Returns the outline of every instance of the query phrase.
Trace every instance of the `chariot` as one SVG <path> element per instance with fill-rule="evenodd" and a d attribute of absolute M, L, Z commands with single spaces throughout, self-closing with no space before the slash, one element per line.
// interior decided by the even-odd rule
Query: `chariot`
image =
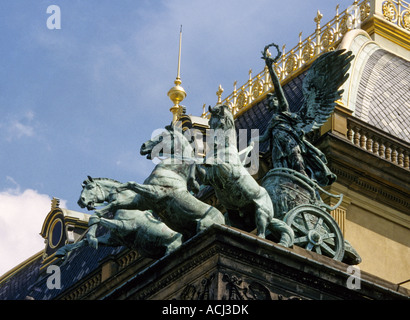
<path fill-rule="evenodd" d="M 274 205 L 275 217 L 282 220 L 291 227 L 295 234 L 294 244 L 309 250 L 332 258 L 339 261 L 343 259 L 345 252 L 345 243 L 341 229 L 337 223 L 328 211 L 335 210 L 342 202 L 343 198 L 343 194 L 337 195 L 332 194 L 323 189 L 314 181 L 302 174 L 294 170 L 286 168 L 276 168 L 269 171 L 262 180 L 262 185 L 268 192 Z M 339 199 L 336 205 L 330 206 L 324 203 L 319 195 L 319 191 L 331 197 Z"/>

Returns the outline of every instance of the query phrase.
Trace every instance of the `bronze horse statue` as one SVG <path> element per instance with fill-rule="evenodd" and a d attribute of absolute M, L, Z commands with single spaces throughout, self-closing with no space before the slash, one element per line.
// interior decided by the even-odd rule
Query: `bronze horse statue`
<path fill-rule="evenodd" d="M 141 147 L 140 153 L 150 158 L 160 155 L 166 157 L 153 170 L 147 179 L 141 184 L 132 181 L 124 184 L 118 183 L 109 191 L 96 197 L 97 191 L 92 197 L 80 198 L 79 204 L 91 209 L 98 203 L 109 202 L 106 207 L 95 211 L 97 215 L 103 216 L 110 212 L 114 212 L 119 209 L 153 210 L 167 226 L 183 235 L 184 241 L 190 238 L 198 232 L 207 228 L 214 223 L 225 224 L 224 216 L 218 209 L 199 200 L 188 190 L 187 182 L 190 177 L 190 173 L 194 151 L 189 142 L 179 130 L 171 126 L 167 126 L 165 131 L 144 143 Z M 167 154 L 161 150 L 168 150 Z M 156 154 L 156 150 L 161 151 Z"/>
<path fill-rule="evenodd" d="M 137 250 L 140 255 L 149 258 L 158 259 L 167 254 L 172 252 L 181 246 L 182 242 L 182 235 L 166 226 L 163 222 L 159 221 L 150 211 L 130 210 L 120 209 L 115 211 L 113 219 L 108 219 L 103 217 L 91 216 L 89 221 L 90 227 L 86 236 L 76 243 L 66 245 L 60 248 L 56 252 L 56 256 L 64 258 L 71 251 L 82 247 L 88 245 L 97 249 L 99 245 L 106 246 L 125 246 L 133 250 Z M 83 189 L 82 197 L 87 197 L 87 193 L 92 196 L 95 191 L 108 192 L 109 189 L 118 182 L 109 179 L 89 178 L 88 182 L 86 183 L 87 187 Z M 109 231 L 98 237 L 94 237 L 97 225 L 101 225 L 107 228 Z"/>
<path fill-rule="evenodd" d="M 244 166 L 240 158 L 238 150 L 236 146 L 236 134 L 233 116 L 228 106 L 224 105 L 218 105 L 213 108 L 209 108 L 211 115 L 209 122 L 210 128 L 219 136 L 216 143 L 211 148 L 213 152 L 208 152 L 203 164 L 196 165 L 196 172 L 201 182 L 212 186 L 219 201 L 227 210 L 227 215 L 229 219 L 228 224 L 250 231 L 256 226 L 258 237 L 265 238 L 266 232 L 269 231 L 276 235 L 280 234 L 280 244 L 287 247 L 292 246 L 294 235 L 293 230 L 284 222 L 278 219 L 274 218 L 274 211 L 271 199 L 266 190 L 257 183 Z"/>

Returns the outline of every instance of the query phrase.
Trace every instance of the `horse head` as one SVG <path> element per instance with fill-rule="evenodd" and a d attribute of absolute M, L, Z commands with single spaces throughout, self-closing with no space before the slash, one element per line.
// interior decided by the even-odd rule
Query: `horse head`
<path fill-rule="evenodd" d="M 99 203 L 103 203 L 105 200 L 104 191 L 103 193 L 102 188 L 97 181 L 101 179 L 98 178 L 94 179 L 92 177 L 88 176 L 86 180 L 82 184 L 83 189 L 80 195 L 80 197 L 77 203 L 81 208 L 85 208 L 85 207 L 89 210 L 95 210 L 95 204 Z"/>
<path fill-rule="evenodd" d="M 211 115 L 209 122 L 210 129 L 221 129 L 225 130 L 234 128 L 234 119 L 232 113 L 230 109 L 227 105 L 220 104 L 213 107 L 209 107 L 209 111 Z"/>
<path fill-rule="evenodd" d="M 140 155 L 146 155 L 148 159 L 152 159 L 156 157 L 164 156 L 168 158 L 171 157 L 175 157 L 181 159 L 185 157 L 192 157 L 193 153 L 193 147 L 192 149 L 191 144 L 193 137 L 190 142 L 182 132 L 181 128 L 171 125 L 168 126 L 166 126 L 164 131 L 142 144 L 140 151 Z"/>

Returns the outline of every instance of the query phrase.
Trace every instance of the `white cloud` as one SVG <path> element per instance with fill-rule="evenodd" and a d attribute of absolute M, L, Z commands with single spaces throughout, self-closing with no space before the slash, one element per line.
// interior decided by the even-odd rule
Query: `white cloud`
<path fill-rule="evenodd" d="M 34 132 L 34 131 L 33 127 L 29 126 L 17 121 L 13 121 L 10 125 L 8 130 L 10 135 L 10 138 L 15 137 L 20 138 L 24 136 L 30 137 L 33 136 Z"/>
<path fill-rule="evenodd" d="M 27 189 L 21 192 L 18 184 L 15 189 L 10 189 L 0 192 L 0 276 L 2 275 L 44 248 L 44 239 L 39 235 L 44 220 L 50 209 L 51 199 L 48 195 L 40 194 L 36 191 L 31 189 Z M 8 177 L 6 178 L 16 184 L 12 178 Z"/>
<path fill-rule="evenodd" d="M 13 141 L 14 139 L 18 139 L 24 137 L 31 137 L 35 135 L 35 131 L 33 123 L 35 116 L 32 111 L 28 111 L 21 116 L 14 116 L 10 119 L 7 119 L 0 123 L 0 128 L 3 128 L 3 132 L 4 138 L 8 141 Z"/>

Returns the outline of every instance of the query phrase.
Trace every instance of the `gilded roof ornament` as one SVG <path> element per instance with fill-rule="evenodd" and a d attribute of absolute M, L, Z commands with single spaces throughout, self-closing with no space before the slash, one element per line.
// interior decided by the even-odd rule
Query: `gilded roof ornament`
<path fill-rule="evenodd" d="M 184 89 L 181 85 L 182 82 L 180 76 L 181 53 L 182 33 L 182 24 L 180 30 L 179 45 L 178 64 L 177 75 L 176 79 L 174 82 L 175 86 L 171 88 L 168 92 L 168 96 L 170 99 L 174 104 L 174 105 L 170 110 L 173 114 L 173 123 L 177 121 L 178 118 L 182 113 L 183 108 L 179 105 L 185 98 L 187 94 L 186 93 Z"/>
<path fill-rule="evenodd" d="M 53 199 L 51 201 L 51 209 L 59 208 L 60 203 L 60 199 L 53 197 Z"/>

